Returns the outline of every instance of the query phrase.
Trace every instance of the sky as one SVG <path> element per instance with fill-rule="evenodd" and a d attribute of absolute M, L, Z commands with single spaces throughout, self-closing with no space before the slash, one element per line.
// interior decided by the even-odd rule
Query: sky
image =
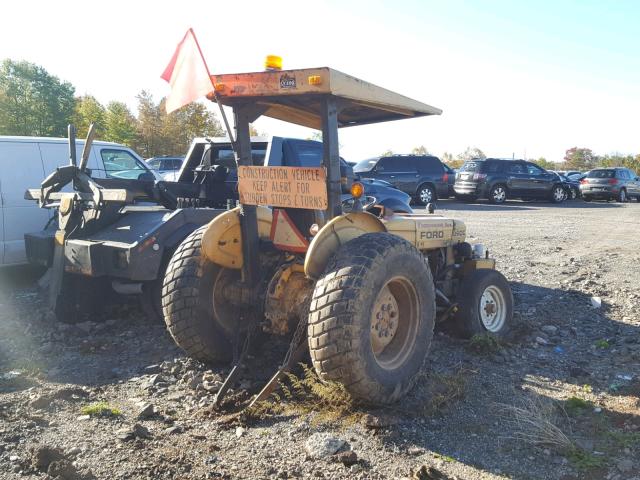
<path fill-rule="evenodd" d="M 443 115 L 340 129 L 341 154 L 348 160 L 367 158 L 389 150 L 401 154 L 423 145 L 433 154 L 458 154 L 470 146 L 482 149 L 488 156 L 562 160 L 566 149 L 576 146 L 590 148 L 596 153 L 640 153 L 639 115 L 640 104 L 640 2 L 632 0 L 603 1 L 433 0 L 358 1 L 316 0 L 312 2 L 266 1 L 126 1 L 92 2 L 68 0 L 63 2 L 25 0 L 3 2 L 0 24 L 0 59 L 26 60 L 42 66 L 52 74 L 75 85 L 77 94 L 91 94 L 104 104 L 112 100 L 123 100 L 135 111 L 137 94 L 144 88 L 159 98 L 168 93 L 168 85 L 159 77 L 189 26 L 194 29 L 211 72 L 230 73 L 261 70 L 266 54 L 282 55 L 285 69 L 328 66 L 442 109 Z M 254 124 L 260 133 L 307 138 L 313 131 L 262 117 Z"/>

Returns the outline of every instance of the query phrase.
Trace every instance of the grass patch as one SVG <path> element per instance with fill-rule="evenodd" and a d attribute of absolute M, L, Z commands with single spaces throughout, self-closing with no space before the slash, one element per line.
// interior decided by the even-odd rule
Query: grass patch
<path fill-rule="evenodd" d="M 81 408 L 81 413 L 84 415 L 89 415 L 95 417 L 110 417 L 123 415 L 120 409 L 111 406 L 105 402 L 98 402 L 85 406 Z"/>
<path fill-rule="evenodd" d="M 270 414 L 289 414 L 298 415 L 314 413 L 312 423 L 329 423 L 340 421 L 350 424 L 358 422 L 364 413 L 357 411 L 355 401 L 342 385 L 336 382 L 325 382 L 320 379 L 314 370 L 305 364 L 300 364 L 302 369 L 302 375 L 298 376 L 292 373 L 287 373 L 284 381 L 280 382 L 280 389 L 272 394 L 269 400 L 259 403 L 246 413 L 249 418 L 260 418 Z"/>
<path fill-rule="evenodd" d="M 605 467 L 609 461 L 603 456 L 597 456 L 591 453 L 578 448 L 574 448 L 568 453 L 567 457 L 571 464 L 576 468 L 583 471 Z"/>
<path fill-rule="evenodd" d="M 593 388 L 592 386 L 588 384 L 584 384 L 583 386 L 582 384 L 581 391 L 584 393 L 591 393 L 593 392 Z"/>
<path fill-rule="evenodd" d="M 502 346 L 497 338 L 489 334 L 475 334 L 470 340 L 468 346 L 469 350 L 475 353 L 480 354 L 487 355 L 494 354 L 501 350 Z"/>
<path fill-rule="evenodd" d="M 630 448 L 640 444 L 640 432 L 630 432 L 612 431 L 608 431 L 607 435 L 615 444 L 617 448 Z"/>
<path fill-rule="evenodd" d="M 431 416 L 443 413 L 447 406 L 455 401 L 463 399 L 466 395 L 467 383 L 467 371 L 462 368 L 451 374 L 434 374 L 429 376 L 429 384 L 430 396 L 423 407 L 422 414 L 425 416 Z"/>
<path fill-rule="evenodd" d="M 603 339 L 596 341 L 595 344 L 596 347 L 602 349 L 606 349 L 610 348 L 610 344 L 607 340 Z"/>
<path fill-rule="evenodd" d="M 434 453 L 433 455 L 435 459 L 436 458 L 448 463 L 453 463 L 457 460 L 456 459 L 450 456 Z"/>
<path fill-rule="evenodd" d="M 582 413 L 593 408 L 593 404 L 588 401 L 578 397 L 572 396 L 565 401 L 564 406 L 565 411 L 570 415 L 574 416 Z"/>

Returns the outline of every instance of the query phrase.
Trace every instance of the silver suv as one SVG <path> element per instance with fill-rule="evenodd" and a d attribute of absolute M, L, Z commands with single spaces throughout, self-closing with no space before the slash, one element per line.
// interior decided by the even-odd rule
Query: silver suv
<path fill-rule="evenodd" d="M 626 202 L 628 199 L 633 198 L 640 202 L 640 177 L 629 169 L 622 167 L 615 167 L 611 168 L 600 168 L 592 170 L 580 182 L 580 189 L 582 196 L 585 201 L 590 201 L 593 199 L 601 199 L 610 200 L 614 199 L 619 202 Z"/>

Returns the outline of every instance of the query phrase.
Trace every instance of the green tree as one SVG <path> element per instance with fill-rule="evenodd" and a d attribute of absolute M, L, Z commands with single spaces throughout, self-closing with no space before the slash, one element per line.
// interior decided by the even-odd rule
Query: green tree
<path fill-rule="evenodd" d="M 546 170 L 553 170 L 557 169 L 558 165 L 554 163 L 547 160 L 543 157 L 539 157 L 538 159 L 532 160 L 533 162 Z"/>
<path fill-rule="evenodd" d="M 181 155 L 186 153 L 192 140 L 196 137 L 217 137 L 226 135 L 223 129 L 213 113 L 207 109 L 206 104 L 195 102 L 165 116 L 161 136 L 157 145 L 162 146 L 162 150 L 150 152 L 154 155 Z M 160 103 L 160 110 L 164 112 L 164 99 Z"/>
<path fill-rule="evenodd" d="M 104 136 L 105 140 L 123 144 L 131 147 L 135 147 L 136 139 L 136 120 L 127 107 L 123 102 L 112 101 L 107 106 L 105 114 L 105 131 Z"/>
<path fill-rule="evenodd" d="M 383 157 L 392 156 L 394 155 L 394 152 L 390 149 L 388 149 L 379 156 Z"/>
<path fill-rule="evenodd" d="M 73 115 L 75 102 L 74 95 L 75 89 L 71 84 L 49 74 L 43 67 L 24 61 L 16 62 L 6 58 L 0 65 L 0 134 L 9 135 L 44 136 L 66 136 L 66 128 Z"/>
<path fill-rule="evenodd" d="M 76 98 L 74 113 L 72 120 L 77 129 L 77 135 L 81 138 L 86 137 L 90 123 L 95 123 L 96 138 L 104 138 L 106 125 L 105 124 L 105 118 L 106 112 L 105 107 L 101 104 L 92 95 L 87 95 Z"/>
<path fill-rule="evenodd" d="M 457 155 L 457 159 L 463 162 L 469 160 L 476 158 L 484 159 L 486 156 L 483 151 L 478 148 L 474 147 L 467 147 L 465 151 Z"/>
<path fill-rule="evenodd" d="M 411 152 L 412 154 L 417 155 L 430 155 L 429 151 L 427 149 L 424 145 L 422 145 L 418 147 L 414 147 Z"/>
<path fill-rule="evenodd" d="M 591 149 L 574 147 L 567 150 L 564 159 L 564 166 L 566 169 L 581 170 L 579 171 L 589 170 L 595 167 L 599 163 L 599 159 L 594 155 Z"/>
<path fill-rule="evenodd" d="M 166 110 L 163 102 L 156 104 L 152 96 L 148 91 L 142 90 L 137 97 L 138 103 L 138 113 L 136 149 L 144 157 L 150 157 L 160 155 L 169 155 L 169 142 L 166 136 L 177 134 L 179 129 L 178 124 L 174 128 L 168 124 Z"/>

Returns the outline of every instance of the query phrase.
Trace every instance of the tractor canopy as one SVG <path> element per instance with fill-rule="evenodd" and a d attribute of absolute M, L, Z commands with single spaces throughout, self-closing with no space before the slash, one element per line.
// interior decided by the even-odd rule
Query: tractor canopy
<path fill-rule="evenodd" d="M 331 97 L 335 99 L 338 107 L 337 119 L 338 127 L 344 127 L 441 114 L 442 110 L 327 67 L 304 69 L 269 71 L 235 74 L 215 74 L 211 76 L 217 97 L 223 105 L 232 106 L 244 103 L 252 103 L 263 115 L 314 129 L 321 129 L 323 109 L 322 104 L 324 98 Z"/>

